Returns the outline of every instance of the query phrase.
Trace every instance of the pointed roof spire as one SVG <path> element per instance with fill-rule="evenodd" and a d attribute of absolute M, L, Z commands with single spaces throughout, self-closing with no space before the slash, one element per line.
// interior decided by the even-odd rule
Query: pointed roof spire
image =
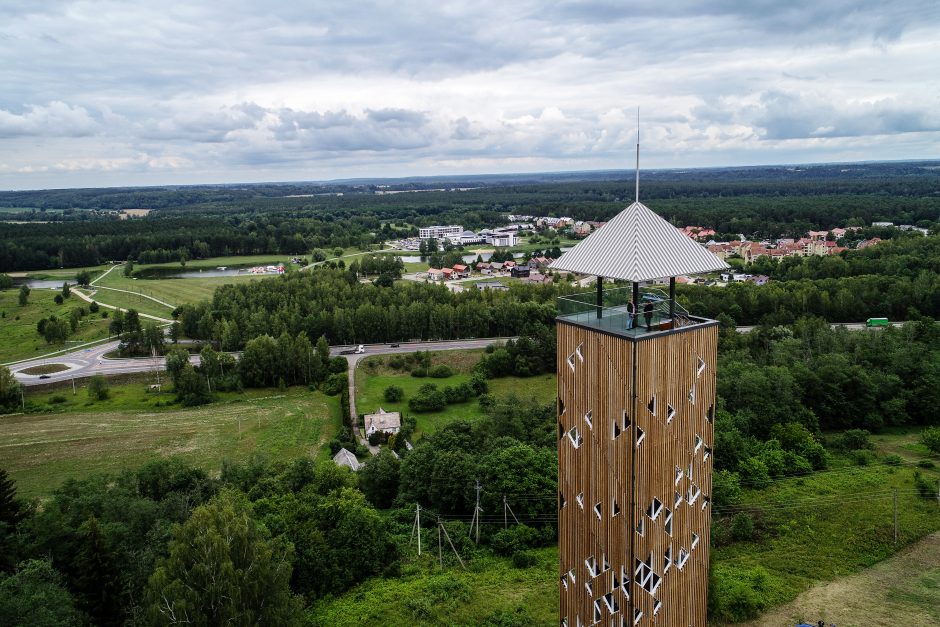
<path fill-rule="evenodd" d="M 635 187 L 635 202 L 639 204 L 639 162 L 640 140 L 640 120 L 639 105 L 637 108 L 637 134 L 636 157 Z"/>
<path fill-rule="evenodd" d="M 637 282 L 681 275 L 723 270 L 730 266 L 641 203 L 635 202 L 549 265 L 553 269 Z"/>

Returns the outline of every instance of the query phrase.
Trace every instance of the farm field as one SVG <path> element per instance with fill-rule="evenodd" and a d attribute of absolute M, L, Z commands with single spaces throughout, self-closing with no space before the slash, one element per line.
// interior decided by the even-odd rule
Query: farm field
<path fill-rule="evenodd" d="M 83 307 L 88 310 L 88 303 L 73 295 L 60 306 L 55 304 L 54 298 L 58 291 L 34 289 L 30 292 L 28 305 L 24 306 L 18 304 L 19 289 L 0 290 L 0 311 L 5 315 L 0 321 L 0 363 L 7 363 L 31 358 L 65 348 L 76 344 L 108 337 L 108 320 L 100 318 L 100 314 L 88 314 L 80 321 L 78 330 L 70 335 L 67 343 L 62 345 L 49 345 L 38 332 L 37 325 L 40 319 L 55 315 L 61 318 L 68 319 L 71 310 Z"/>
<path fill-rule="evenodd" d="M 356 408 L 359 413 L 371 413 L 381 406 L 388 411 L 400 411 L 415 417 L 417 422 L 416 437 L 433 433 L 446 424 L 460 420 L 475 421 L 481 413 L 477 399 L 462 403 L 449 405 L 441 412 L 415 413 L 408 409 L 408 400 L 415 395 L 422 385 L 433 383 L 439 387 L 454 386 L 469 380 L 472 368 L 483 354 L 483 350 L 443 351 L 433 353 L 432 365 L 449 365 L 456 373 L 448 378 L 412 377 L 409 368 L 397 372 L 387 366 L 389 357 L 371 357 L 362 361 L 356 371 Z M 556 386 L 554 374 L 547 374 L 531 377 L 507 377 L 489 380 L 489 393 L 499 398 L 505 398 L 513 394 L 521 400 L 548 403 L 554 401 Z M 390 403 L 384 400 L 384 390 L 393 384 L 404 389 L 404 398 L 402 402 Z M 380 360 L 384 365 L 370 368 L 369 363 L 377 364 Z"/>
<path fill-rule="evenodd" d="M 137 467 L 146 462 L 161 457 L 177 456 L 212 473 L 219 472 L 223 460 L 245 460 L 256 453 L 281 458 L 308 455 L 326 457 L 329 452 L 325 445 L 340 428 L 341 416 L 337 398 L 299 388 L 279 393 L 270 390 L 257 390 L 252 394 L 223 396 L 221 401 L 195 408 L 165 407 L 140 408 L 144 385 L 136 383 L 111 388 L 115 401 L 88 403 L 84 392 L 73 398 L 69 390 L 47 395 L 67 398 L 63 405 L 71 411 L 14 415 L 0 418 L 0 456 L 24 497 L 45 496 L 68 477 L 84 477 L 94 473 Z M 30 403 L 42 402 L 42 398 L 32 397 Z"/>

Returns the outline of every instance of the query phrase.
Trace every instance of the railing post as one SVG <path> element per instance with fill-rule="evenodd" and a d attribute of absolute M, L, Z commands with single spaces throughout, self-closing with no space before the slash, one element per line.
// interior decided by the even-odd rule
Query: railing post
<path fill-rule="evenodd" d="M 600 319 L 602 318 L 603 299 L 603 277 L 597 275 L 596 294 L 597 318 Z"/>
<path fill-rule="evenodd" d="M 675 329 L 675 309 L 676 287 L 676 277 L 670 277 L 670 295 L 669 306 L 670 328 Z"/>

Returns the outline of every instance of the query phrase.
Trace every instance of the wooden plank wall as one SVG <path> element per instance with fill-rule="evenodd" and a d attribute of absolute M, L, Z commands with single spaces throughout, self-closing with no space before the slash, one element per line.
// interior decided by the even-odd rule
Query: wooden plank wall
<path fill-rule="evenodd" d="M 706 416 L 714 403 L 717 348 L 717 326 L 700 327 L 638 340 L 611 335 L 558 321 L 557 354 L 559 402 L 559 522 L 561 618 L 571 627 L 594 624 L 594 602 L 601 599 L 601 625 L 633 625 L 634 607 L 644 613 L 639 625 L 704 625 L 706 616 L 710 506 L 701 507 L 711 488 L 711 459 L 704 461 L 705 448 L 713 448 L 713 428 Z M 653 571 L 662 578 L 654 597 L 634 581 L 635 558 L 646 560 L 653 554 Z M 663 510 L 654 522 L 646 514 L 654 496 L 663 503 Z M 664 574 L 663 552 L 672 545 L 673 566 Z M 576 449 L 567 434 L 575 425 L 584 442 Z M 633 358 L 637 360 L 637 406 L 633 408 Z M 687 503 L 688 490 L 694 484 L 702 492 L 692 506 Z M 619 611 L 610 614 L 601 597 L 610 593 Z M 599 575 L 592 578 L 584 561 L 592 557 L 597 561 Z M 691 553 L 681 572 L 676 564 L 682 547 Z M 665 532 L 666 510 L 673 511 L 672 535 Z M 622 570 L 628 578 L 627 595 L 620 586 Z M 644 536 L 635 532 L 639 519 L 644 519 Z M 643 441 L 636 447 L 637 427 L 645 433 Z M 675 491 L 682 493 L 682 505 L 674 507 Z M 655 394 L 656 415 L 646 406 Z M 682 477 L 676 485 L 675 466 L 682 468 Z M 668 405 L 676 410 L 672 420 L 667 422 Z M 691 546 L 691 533 L 700 537 L 694 550 Z M 695 436 L 702 437 L 702 445 L 695 451 Z M 617 422 L 622 432 L 615 438 L 613 424 Z M 621 509 L 619 515 L 612 515 L 615 500 Z M 655 600 L 663 602 L 659 612 L 654 614 Z M 699 373 L 699 358 L 705 362 L 705 369 Z M 695 386 L 694 402 L 689 399 L 689 391 Z M 625 430 L 623 421 L 625 412 L 630 424 Z M 577 504 L 577 495 L 582 494 L 583 508 Z M 591 411 L 591 427 L 584 418 Z M 600 519 L 593 508 L 600 503 Z M 573 583 L 568 576 L 569 569 L 575 576 Z M 686 476 L 691 463 L 692 478 Z M 610 568 L 604 570 L 605 556 Z"/>

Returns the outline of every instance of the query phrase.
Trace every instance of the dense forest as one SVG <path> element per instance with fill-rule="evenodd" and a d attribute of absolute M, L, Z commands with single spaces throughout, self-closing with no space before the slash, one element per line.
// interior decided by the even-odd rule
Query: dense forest
<path fill-rule="evenodd" d="M 0 192 L 0 206 L 27 208 L 24 212 L 3 214 L 11 221 L 34 221 L 30 224 L 0 223 L 0 272 L 91 265 L 114 260 L 141 259 L 168 261 L 240 254 L 307 254 L 311 249 L 353 246 L 363 248 L 416 233 L 416 226 L 456 223 L 472 229 L 502 225 L 509 214 L 569 216 L 581 220 L 607 220 L 632 199 L 620 173 L 585 173 L 578 181 L 566 176 L 484 177 L 463 183 L 467 191 L 428 191 L 421 193 L 375 194 L 396 189 L 437 189 L 432 182 L 396 182 L 380 190 L 376 183 L 317 185 L 313 184 Z M 865 226 L 883 220 L 929 227 L 940 221 L 940 172 L 923 164 L 857 164 L 840 167 L 820 166 L 645 172 L 642 197 L 653 209 L 677 225 L 701 225 L 729 235 L 743 233 L 749 237 L 799 236 L 809 230 L 851 225 Z M 143 207 L 153 209 L 147 217 L 120 221 L 112 210 Z"/>

